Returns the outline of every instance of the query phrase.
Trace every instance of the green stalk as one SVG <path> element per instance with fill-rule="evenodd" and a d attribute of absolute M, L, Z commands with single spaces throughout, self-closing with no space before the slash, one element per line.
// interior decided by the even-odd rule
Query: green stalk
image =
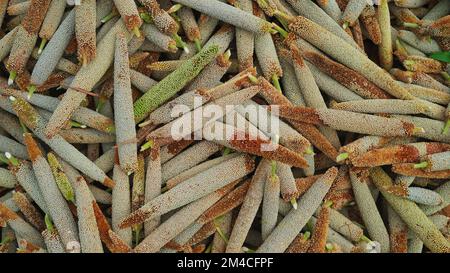
<path fill-rule="evenodd" d="M 13 238 L 12 238 L 8 236 L 5 237 L 5 239 L 4 237 L 0 243 L 0 245 L 4 245 L 8 244 L 13 241 Z"/>
<path fill-rule="evenodd" d="M 307 231 L 303 234 L 303 238 L 305 241 L 308 240 L 311 236 L 311 232 Z"/>
<path fill-rule="evenodd" d="M 345 160 L 349 157 L 349 153 L 343 153 L 339 154 L 336 158 L 336 162 L 340 162 Z"/>
<path fill-rule="evenodd" d="M 0 154 L 0 162 L 4 162 L 2 163 L 9 165 L 10 162 L 9 161 L 4 155 L 5 154 Z"/>
<path fill-rule="evenodd" d="M 172 13 L 176 13 L 177 11 L 183 7 L 183 5 L 181 4 L 174 4 L 176 5 L 172 5 L 167 11 L 167 13 L 172 14 Z"/>
<path fill-rule="evenodd" d="M 112 11 L 112 12 L 103 18 L 101 20 L 102 23 L 106 23 L 107 22 L 113 18 L 117 15 L 118 15 L 117 11 L 115 10 Z"/>
<path fill-rule="evenodd" d="M 5 156 L 8 160 L 10 164 L 14 166 L 18 166 L 20 161 L 8 152 L 3 153 L 5 154 Z"/>
<path fill-rule="evenodd" d="M 230 154 L 232 151 L 233 150 L 228 147 L 225 147 L 225 148 L 222 155 L 224 156 Z"/>
<path fill-rule="evenodd" d="M 289 25 L 288 21 L 277 13 L 275 13 L 275 16 L 277 19 L 282 25 L 284 29 L 289 29 L 288 25 Z"/>
<path fill-rule="evenodd" d="M 153 23 L 153 20 L 150 14 L 143 12 L 139 14 L 142 20 L 146 23 Z"/>
<path fill-rule="evenodd" d="M 278 75 L 274 74 L 272 77 L 272 82 L 275 88 L 281 93 L 282 93 L 281 87 L 279 82 L 279 78 Z"/>
<path fill-rule="evenodd" d="M 446 122 L 444 127 L 442 131 L 442 134 L 447 134 L 450 128 L 450 120 L 449 118 Z"/>
<path fill-rule="evenodd" d="M 342 26 L 342 27 L 344 30 L 348 28 L 349 24 L 348 22 L 344 22 Z"/>
<path fill-rule="evenodd" d="M 137 246 L 139 244 L 140 238 L 140 234 L 142 227 L 142 225 L 137 225 L 132 229 L 134 229 L 135 239 L 135 245 Z"/>
<path fill-rule="evenodd" d="M 326 252 L 327 251 L 332 251 L 334 248 L 332 244 L 328 243 L 325 245 Z"/>
<path fill-rule="evenodd" d="M 294 210 L 297 210 L 298 206 L 296 198 L 293 197 L 290 201 L 291 204 Z"/>
<path fill-rule="evenodd" d="M 372 242 L 369 238 L 364 235 L 362 235 L 360 239 L 360 241 L 368 243 Z"/>
<path fill-rule="evenodd" d="M 87 126 L 83 124 L 79 123 L 75 121 L 70 121 L 70 126 L 76 128 L 87 128 Z"/>
<path fill-rule="evenodd" d="M 140 151 L 142 152 L 148 149 L 153 147 L 154 145 L 154 141 L 152 140 L 150 140 L 148 141 L 142 145 Z"/>
<path fill-rule="evenodd" d="M 54 228 L 54 227 L 53 223 L 49 214 L 45 214 L 44 220 L 46 225 L 46 229 L 50 232 L 53 232 Z"/>
<path fill-rule="evenodd" d="M 225 243 L 228 243 L 228 239 L 227 237 L 216 223 L 214 219 L 214 224 L 217 232 L 218 232 L 219 235 Z"/>
<path fill-rule="evenodd" d="M 444 71 L 445 72 L 442 72 L 440 73 L 443 78 L 447 81 L 450 81 L 450 75 L 448 73 Z"/>
<path fill-rule="evenodd" d="M 420 163 L 414 164 L 414 168 L 417 169 L 422 169 L 427 167 L 428 166 L 428 162 L 426 161 Z"/>
<path fill-rule="evenodd" d="M 194 42 L 197 52 L 200 52 L 202 48 L 201 41 L 199 39 L 195 39 Z"/>
<path fill-rule="evenodd" d="M 40 45 L 38 49 L 38 54 L 39 56 L 42 52 L 47 42 L 47 39 L 43 38 L 42 39 Z"/>
<path fill-rule="evenodd" d="M 248 77 L 250 81 L 254 84 L 258 84 L 259 80 L 258 82 L 257 76 L 256 78 L 254 75 L 249 74 Z"/>
<path fill-rule="evenodd" d="M 403 22 L 403 26 L 405 27 L 412 28 L 418 28 L 420 27 L 417 23 Z"/>
<path fill-rule="evenodd" d="M 25 124 L 22 122 L 23 121 L 19 119 L 19 123 L 22 129 L 23 133 L 29 133 L 29 131 Z"/>
<path fill-rule="evenodd" d="M 17 72 L 15 71 L 11 71 L 9 75 L 8 82 L 8 86 L 12 85 L 14 82 L 17 76 Z"/>
<path fill-rule="evenodd" d="M 106 101 L 104 99 L 100 98 L 99 97 L 96 107 L 96 111 L 99 112 L 100 112 L 103 107 L 104 106 Z"/>
<path fill-rule="evenodd" d="M 31 99 L 32 96 L 37 89 L 38 88 L 34 85 L 31 85 L 27 87 L 28 93 L 27 98 L 30 99 Z"/>
<path fill-rule="evenodd" d="M 308 155 L 315 155 L 314 150 L 312 146 L 311 146 L 307 148 L 304 153 Z"/>
<path fill-rule="evenodd" d="M 64 172 L 58 160 L 54 154 L 50 152 L 47 155 L 48 162 L 50 166 L 53 176 L 58 187 L 64 198 L 69 201 L 73 203 L 75 202 L 75 194 L 71 184 L 70 183 L 68 178 Z"/>
<path fill-rule="evenodd" d="M 288 32 L 276 24 L 274 23 L 272 23 L 273 27 L 273 29 L 274 29 L 284 38 L 286 38 L 288 36 Z"/>
<path fill-rule="evenodd" d="M 205 249 L 204 253 L 211 253 L 213 244 L 214 243 L 210 243 L 206 249 Z"/>
<path fill-rule="evenodd" d="M 175 41 L 178 48 L 182 48 L 186 54 L 189 54 L 189 50 L 187 46 L 187 45 L 178 34 L 173 34 L 172 37 Z"/>

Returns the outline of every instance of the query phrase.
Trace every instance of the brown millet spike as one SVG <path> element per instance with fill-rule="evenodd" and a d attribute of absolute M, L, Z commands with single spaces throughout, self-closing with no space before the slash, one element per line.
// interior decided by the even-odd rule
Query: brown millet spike
<path fill-rule="evenodd" d="M 356 166 L 365 167 L 374 166 L 379 162 L 375 162 L 379 159 L 394 159 L 393 163 L 412 162 L 419 160 L 419 151 L 414 147 L 406 145 L 401 145 L 401 146 L 376 149 L 369 151 L 362 155 L 352 159 L 351 162 Z M 392 164 L 390 161 L 386 164 Z"/>
<path fill-rule="evenodd" d="M 426 143 L 426 153 L 429 154 L 439 153 L 443 152 L 450 151 L 450 144 L 437 142 Z"/>
<path fill-rule="evenodd" d="M 64 81 L 64 80 L 70 76 L 68 73 L 62 71 L 58 71 L 56 72 L 51 74 L 49 77 L 42 85 L 38 86 L 36 92 L 41 93 L 42 93 L 49 90 L 50 89 L 59 87 Z"/>
<path fill-rule="evenodd" d="M 334 161 L 338 154 L 337 150 L 321 132 L 313 125 L 296 121 L 290 120 L 291 125 L 307 139 L 316 147 L 321 151 L 328 157 Z"/>
<path fill-rule="evenodd" d="M 313 125 L 302 122 L 297 121 L 289 120 L 290 124 L 300 133 L 312 143 L 316 147 L 323 152 L 334 161 L 339 152 L 336 149 L 322 133 Z M 277 90 L 264 78 L 260 76 L 258 84 L 260 88 L 260 93 L 265 99 L 268 103 L 281 106 L 293 106 L 291 102 Z"/>
<path fill-rule="evenodd" d="M 132 69 L 137 69 L 137 68 L 146 58 L 150 56 L 150 52 L 147 52 L 143 51 L 141 52 L 137 52 L 133 54 L 129 57 L 129 62 L 131 70 Z"/>
<path fill-rule="evenodd" d="M 33 162 L 39 158 L 42 157 L 42 153 L 38 146 L 36 141 L 35 141 L 30 133 L 25 133 L 24 136 L 24 140 L 27 147 L 28 153 L 30 157 L 31 161 L 33 161 Z"/>
<path fill-rule="evenodd" d="M 225 196 L 200 216 L 197 221 L 202 223 L 206 223 L 230 211 L 241 204 L 244 199 L 250 184 L 250 180 L 247 180 L 242 184 L 232 191 Z"/>
<path fill-rule="evenodd" d="M 98 229 L 99 231 L 100 237 L 102 241 L 112 253 L 127 253 L 131 252 L 130 247 L 125 244 L 112 230 L 106 218 L 98 205 L 95 201 L 92 201 L 93 209 L 97 224 Z"/>
<path fill-rule="evenodd" d="M 383 148 L 374 149 L 367 152 L 361 155 L 351 159 L 352 164 L 356 166 L 364 167 L 368 167 L 379 166 L 379 164 L 386 165 L 401 163 L 415 162 L 420 160 L 421 155 L 417 147 L 405 144 L 407 145 L 400 145 Z M 430 154 L 448 151 L 450 150 L 450 144 L 434 142 L 425 144 L 426 154 Z"/>
<path fill-rule="evenodd" d="M 153 214 L 153 210 L 149 211 L 138 210 L 138 211 L 133 212 L 132 214 L 125 219 L 119 224 L 119 228 L 122 229 L 133 226 L 134 225 L 137 223 L 143 223 L 148 217 L 148 216 Z"/>
<path fill-rule="evenodd" d="M 408 229 L 406 228 L 407 229 L 398 230 L 395 232 L 391 232 L 390 237 L 390 242 L 391 252 L 394 253 L 407 253 L 407 245 L 408 237 L 407 239 L 408 233 Z"/>
<path fill-rule="evenodd" d="M 182 139 L 182 140 L 177 141 L 168 145 L 167 148 L 168 148 L 168 152 L 174 155 L 175 155 L 179 153 L 190 145 L 195 141 L 193 140 L 186 140 Z"/>
<path fill-rule="evenodd" d="M 122 17 L 124 21 L 125 25 L 127 28 L 127 29 L 131 31 L 136 28 L 139 28 L 142 24 L 143 23 L 141 18 L 139 16 L 135 15 L 127 15 Z"/>
<path fill-rule="evenodd" d="M 4 220 L 5 221 L 9 221 L 14 220 L 19 218 L 19 216 L 13 211 L 7 207 L 2 203 L 0 203 L 0 219 Z"/>
<path fill-rule="evenodd" d="M 373 10 L 374 11 L 367 10 L 369 11 L 363 11 L 360 17 L 361 20 L 367 32 L 370 39 L 374 44 L 379 45 L 381 42 L 381 32 L 379 24 L 376 15 L 376 11 L 372 8 Z M 370 9 L 371 7 L 366 7 L 366 9 Z"/>
<path fill-rule="evenodd" d="M 65 54 L 70 55 L 74 54 L 75 53 L 76 53 L 78 45 L 77 42 L 76 37 L 73 37 L 70 41 L 65 50 Z"/>
<path fill-rule="evenodd" d="M 354 26 L 351 27 L 353 37 L 358 46 L 363 50 L 361 51 L 365 51 L 364 41 L 364 37 L 362 31 L 360 21 L 357 19 L 355 22 Z"/>
<path fill-rule="evenodd" d="M 403 55 L 397 51 L 396 50 L 395 54 L 403 64 L 403 65 L 407 70 L 415 72 L 432 73 L 438 73 L 444 70 L 444 65 L 440 62 L 436 60 L 430 58 L 419 56 L 412 55 L 406 56 Z"/>
<path fill-rule="evenodd" d="M 206 247 L 206 245 L 204 244 L 199 244 L 195 246 L 192 249 L 192 253 L 203 253 L 205 251 Z"/>
<path fill-rule="evenodd" d="M 229 142 L 232 147 L 238 150 L 261 156 L 268 159 L 280 161 L 291 166 L 295 166 L 300 168 L 304 168 L 308 166 L 308 164 L 306 160 L 298 154 L 280 145 L 273 151 L 261 151 L 261 145 L 269 145 L 271 142 L 267 140 L 260 139 L 252 140 L 250 136 L 246 132 L 242 139 L 240 132 L 235 132 L 234 136 L 232 138 Z"/>
<path fill-rule="evenodd" d="M 288 119 L 292 117 L 301 117 L 302 122 L 317 125 L 322 125 L 324 124 L 318 113 L 316 112 L 315 108 L 305 107 L 300 107 L 280 106 L 276 106 L 279 108 L 280 112 L 279 112 L 281 116 L 288 118 Z M 269 106 L 269 110 L 274 106 Z"/>
<path fill-rule="evenodd" d="M 296 185 L 298 191 L 298 195 L 300 196 L 304 194 L 322 175 L 313 175 L 315 176 L 311 176 L 302 178 L 297 178 L 295 179 Z"/>
<path fill-rule="evenodd" d="M 24 194 L 20 192 L 13 192 L 13 199 L 14 201 L 20 209 L 20 211 L 24 214 L 26 219 L 39 231 L 42 232 L 45 228 L 45 223 L 44 223 L 42 215 L 40 213 L 36 208 Z"/>
<path fill-rule="evenodd" d="M 368 98 L 372 98 L 387 99 L 392 97 L 389 95 L 380 88 L 355 71 L 320 54 L 311 51 L 307 51 L 302 53 L 305 58 L 312 63 L 318 68 L 340 83 L 346 86 L 355 86 L 360 90 L 361 94 Z"/>
<path fill-rule="evenodd" d="M 36 93 L 42 93 L 50 89 L 59 87 L 68 76 L 69 78 L 69 74 L 65 72 L 61 71 L 57 71 L 57 72 L 51 74 L 48 78 L 43 84 L 36 87 Z M 18 73 L 17 77 L 15 81 L 20 90 L 25 91 L 26 91 L 30 84 L 30 77 L 31 77 L 30 73 L 26 70 L 22 71 L 24 72 Z"/>
<path fill-rule="evenodd" d="M 332 208 L 338 210 L 345 206 L 350 202 L 354 201 L 354 198 L 353 193 L 351 189 L 347 190 L 342 190 L 338 191 L 330 192 L 326 195 L 326 199 L 332 202 Z"/>
<path fill-rule="evenodd" d="M 37 246 L 32 243 L 27 241 L 24 239 L 20 239 L 18 243 L 19 244 L 19 248 L 18 248 L 16 253 L 34 253 L 40 250 L 41 250 L 41 248 Z"/>
<path fill-rule="evenodd" d="M 191 239 L 183 246 L 186 247 L 190 247 L 199 243 L 206 239 L 210 236 L 215 233 L 216 229 L 216 227 L 214 221 L 214 220 L 211 221 L 203 225 L 203 227 L 193 235 Z"/>
<path fill-rule="evenodd" d="M 156 52 L 150 52 L 150 53 L 146 58 L 141 61 L 135 69 L 137 71 L 145 75 L 150 76 L 152 72 L 149 68 L 148 70 L 148 65 L 149 65 L 158 60 L 160 56 L 160 53 Z M 131 59 L 130 62 L 131 64 Z"/>
<path fill-rule="evenodd" d="M 25 17 L 21 23 L 23 27 L 28 33 L 33 34 L 38 34 L 42 23 L 45 18 L 48 8 L 50 4 L 51 0 L 31 0 L 30 6 Z"/>
<path fill-rule="evenodd" d="M 396 173 L 409 176 L 413 176 L 427 178 L 443 179 L 447 179 L 450 178 L 450 170 L 439 171 L 435 171 L 431 172 L 421 169 L 414 168 L 415 164 L 411 163 L 399 163 L 401 164 L 396 164 L 392 165 L 392 170 L 395 174 Z"/>
<path fill-rule="evenodd" d="M 160 8 L 160 7 L 159 3 L 155 0 L 140 0 L 140 1 L 150 13 L 154 21 L 160 29 L 162 31 L 166 34 L 171 35 L 176 34 L 178 31 L 179 27 L 175 20 L 172 19 L 167 13 L 167 12 Z"/>
<path fill-rule="evenodd" d="M 330 208 L 328 207 L 323 206 L 320 211 L 317 220 L 311 239 L 311 243 L 309 248 L 308 251 L 310 253 L 323 253 L 325 252 L 325 248 L 329 226 L 330 218 Z"/>
<path fill-rule="evenodd" d="M 300 67 L 305 67 L 305 63 L 299 49 L 293 42 L 289 42 L 289 44 L 288 45 L 291 52 L 290 56 L 292 57 L 293 61 L 294 62 Z M 290 39 L 286 41 L 290 41 Z"/>
<path fill-rule="evenodd" d="M 432 36 L 443 37 L 449 38 L 450 34 L 450 15 L 447 15 L 435 21 L 427 27 L 427 28 Z"/>
<path fill-rule="evenodd" d="M 304 236 L 301 232 L 293 241 L 286 250 L 285 253 L 306 253 L 308 250 L 310 246 L 311 242 L 311 240 L 307 239 L 305 240 Z"/>

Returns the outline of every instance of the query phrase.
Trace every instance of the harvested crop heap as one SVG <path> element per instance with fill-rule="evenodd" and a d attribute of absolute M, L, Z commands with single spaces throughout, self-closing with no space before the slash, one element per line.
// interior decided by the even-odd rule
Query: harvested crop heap
<path fill-rule="evenodd" d="M 3 62 L 0 80 L 0 252 L 195 252 L 250 252 L 325 253 L 348 252 L 450 252 L 450 0 L 382 0 L 374 1 L 352 0 L 91 0 L 73 1 L 51 0 L 0 0 L 0 58 Z M 247 109 L 258 112 L 257 119 Z M 208 106 L 215 110 L 206 114 Z"/>

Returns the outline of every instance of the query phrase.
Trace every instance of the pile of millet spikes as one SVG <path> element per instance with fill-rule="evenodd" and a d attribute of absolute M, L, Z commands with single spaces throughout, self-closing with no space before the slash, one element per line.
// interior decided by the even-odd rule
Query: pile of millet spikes
<path fill-rule="evenodd" d="M 394 252 L 399 253 L 450 252 L 450 87 L 450 0 L 315 0 L 77 0 L 0 0 L 0 67 L 0 252 L 42 253 L 163 252 L 219 253 L 266 252 L 304 253 Z M 202 111 L 193 101 L 202 97 L 202 104 L 222 110 L 222 114 L 204 117 L 176 141 L 171 129 L 184 118 L 188 122 Z M 255 107 L 262 117 L 277 121 L 279 132 L 274 134 L 245 112 L 246 107 Z M 189 111 L 176 117 L 170 114 L 176 105 L 184 105 Z M 225 129 L 242 138 L 219 139 Z M 204 139 L 188 140 L 201 132 Z M 272 151 L 262 150 L 263 145 L 273 147 Z"/>

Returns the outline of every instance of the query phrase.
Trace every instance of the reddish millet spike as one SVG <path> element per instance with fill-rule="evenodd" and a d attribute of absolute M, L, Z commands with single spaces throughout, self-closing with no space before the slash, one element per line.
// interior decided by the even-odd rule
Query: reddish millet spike
<path fill-rule="evenodd" d="M 315 126 L 301 122 L 290 120 L 291 125 L 298 131 L 303 135 L 315 146 L 329 157 L 334 160 L 338 154 L 337 150 L 319 130 Z M 285 97 L 263 77 L 259 77 L 258 80 L 258 85 L 260 88 L 260 93 L 268 103 L 272 104 L 276 104 L 282 106 L 292 106 L 292 103 Z"/>
<path fill-rule="evenodd" d="M 42 153 L 38 146 L 36 141 L 35 141 L 30 133 L 25 133 L 24 136 L 24 140 L 27 147 L 28 153 L 30 157 L 31 161 L 34 161 L 41 157 L 42 157 Z"/>
<path fill-rule="evenodd" d="M 435 171 L 431 172 L 424 170 L 415 168 L 415 164 L 411 163 L 401 163 L 399 164 L 395 164 L 392 166 L 392 170 L 395 174 L 396 173 L 409 176 L 413 176 L 427 178 L 442 179 L 446 179 L 450 178 L 450 170 L 439 171 Z"/>
<path fill-rule="evenodd" d="M 14 220 L 19 218 L 19 216 L 13 211 L 7 207 L 2 203 L 0 203 L 0 219 L 4 220 L 5 221 L 9 221 Z"/>
<path fill-rule="evenodd" d="M 380 88 L 355 71 L 350 69 L 343 65 L 330 59 L 323 55 L 311 51 L 307 51 L 302 53 L 305 58 L 316 66 L 321 70 L 326 73 L 337 81 L 345 86 L 358 91 L 360 95 L 366 98 L 391 98 L 391 96 L 389 95 Z"/>
<path fill-rule="evenodd" d="M 307 232 L 304 234 L 300 233 L 293 241 L 286 250 L 285 253 L 306 253 L 308 250 L 310 246 L 311 242 L 311 240 L 309 240 L 310 233 L 308 232 Z"/>
<path fill-rule="evenodd" d="M 361 155 L 351 159 L 352 164 L 356 166 L 363 167 L 370 167 L 400 163 L 414 162 L 419 161 L 421 157 L 427 154 L 431 154 L 450 150 L 450 144 L 440 143 L 432 142 L 434 143 L 417 143 L 417 145 L 408 144 L 402 145 L 392 146 L 384 148 L 374 149 L 367 152 Z"/>
<path fill-rule="evenodd" d="M 169 35 L 172 35 L 177 33 L 179 28 L 178 24 L 176 22 L 165 10 L 161 9 L 160 5 L 159 4 L 156 0 L 139 0 L 140 3 L 149 11 L 152 18 L 156 26 L 163 32 Z"/>
<path fill-rule="evenodd" d="M 241 204 L 244 199 L 250 184 L 250 180 L 248 180 L 225 196 L 210 208 L 201 215 L 197 221 L 202 223 L 206 223 L 230 211 Z"/>
<path fill-rule="evenodd" d="M 40 213 L 27 197 L 22 193 L 14 190 L 13 195 L 13 199 L 14 201 L 20 209 L 20 210 L 24 215 L 27 220 L 37 229 L 41 232 L 45 229 L 45 226 L 42 215 Z"/>
<path fill-rule="evenodd" d="M 325 252 L 325 248 L 329 226 L 330 218 L 330 209 L 328 206 L 324 205 L 321 209 L 318 216 L 316 224 L 314 228 L 313 234 L 311 238 L 311 244 L 308 250 L 309 253 L 323 253 Z"/>
<path fill-rule="evenodd" d="M 42 23 L 45 18 L 46 13 L 51 1 L 52 0 L 33 0 L 30 2 L 30 6 L 28 10 L 25 18 L 22 22 L 22 25 L 27 32 L 31 34 L 38 34 L 40 28 Z"/>
<path fill-rule="evenodd" d="M 252 154 L 258 155 L 270 159 L 280 161 L 289 165 L 294 166 L 301 168 L 304 168 L 308 166 L 307 161 L 298 154 L 280 145 L 273 151 L 264 151 L 261 149 L 261 145 L 270 145 L 272 142 L 260 139 L 252 140 L 250 136 L 246 132 L 244 136 L 242 136 L 237 131 L 229 143 L 232 147 L 242 151 L 248 152 Z"/>
<path fill-rule="evenodd" d="M 102 241 L 112 253 L 127 253 L 131 252 L 130 247 L 120 240 L 120 238 L 112 231 L 110 226 L 106 218 L 98 205 L 95 201 L 92 201 L 93 209 L 97 224 L 98 229 L 99 231 L 100 237 Z"/>

